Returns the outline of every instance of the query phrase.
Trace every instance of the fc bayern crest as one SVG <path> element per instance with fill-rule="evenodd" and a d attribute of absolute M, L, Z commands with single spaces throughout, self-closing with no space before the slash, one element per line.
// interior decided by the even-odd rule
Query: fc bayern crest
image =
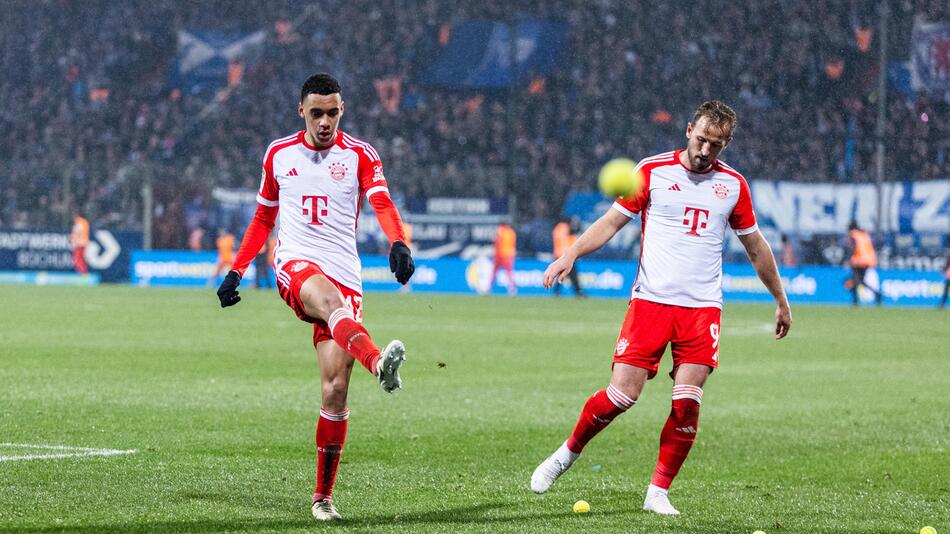
<path fill-rule="evenodd" d="M 715 184 L 713 187 L 714 192 L 717 197 L 721 199 L 725 199 L 728 195 L 729 192 L 727 187 L 722 184 Z"/>
<path fill-rule="evenodd" d="M 615 355 L 620 355 L 626 350 L 629 345 L 628 339 L 624 338 L 619 338 L 615 350 Z"/>
<path fill-rule="evenodd" d="M 344 179 L 346 175 L 348 169 L 343 163 L 339 162 L 334 162 L 329 166 L 330 177 L 335 181 L 340 181 Z"/>

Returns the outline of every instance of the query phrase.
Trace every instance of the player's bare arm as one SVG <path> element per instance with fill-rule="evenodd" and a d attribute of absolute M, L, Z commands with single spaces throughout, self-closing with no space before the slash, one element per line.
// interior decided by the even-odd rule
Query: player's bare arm
<path fill-rule="evenodd" d="M 780 339 L 786 336 L 791 326 L 792 320 L 789 304 L 785 293 L 774 257 L 768 243 L 758 230 L 749 234 L 738 236 L 745 249 L 750 260 L 756 271 L 757 275 L 772 295 L 777 304 L 776 313 L 776 325 L 775 338 Z"/>
<path fill-rule="evenodd" d="M 584 256 L 599 249 L 605 244 L 624 226 L 629 222 L 630 218 L 614 209 L 609 210 L 586 230 L 568 250 L 559 258 L 548 266 L 543 277 L 543 284 L 546 289 L 550 289 L 555 281 L 563 282 L 570 272 L 576 259 Z"/>

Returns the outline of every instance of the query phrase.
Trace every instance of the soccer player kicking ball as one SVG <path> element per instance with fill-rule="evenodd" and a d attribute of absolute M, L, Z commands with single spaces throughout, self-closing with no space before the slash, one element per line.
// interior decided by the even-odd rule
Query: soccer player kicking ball
<path fill-rule="evenodd" d="M 401 387 L 399 369 L 405 358 L 403 342 L 394 340 L 381 352 L 362 324 L 361 266 L 356 247 L 356 229 L 359 207 L 364 196 L 368 198 L 391 244 L 390 267 L 399 283 L 407 284 L 415 268 L 405 237 L 401 218 L 389 195 L 381 161 L 372 146 L 338 129 L 344 110 L 340 84 L 328 74 L 314 74 L 303 83 L 298 110 L 306 129 L 271 143 L 265 152 L 257 210 L 245 233 L 232 268 L 217 292 L 223 308 L 241 301 L 237 289 L 243 273 L 265 243 L 279 214 L 280 220 L 274 266 L 280 295 L 302 321 L 313 323 L 313 340 L 319 363 L 322 386 L 322 405 L 316 431 L 317 462 L 316 484 L 311 511 L 317 520 L 341 520 L 330 497 L 346 436 L 349 412 L 346 399 L 354 358 L 377 377 L 383 390 L 389 393 Z"/>
<path fill-rule="evenodd" d="M 672 343 L 673 367 L 672 409 L 660 436 L 659 458 L 642 509 L 666 515 L 678 515 L 668 498 L 668 490 L 695 441 L 704 383 L 718 363 L 722 298 L 722 252 L 728 227 L 738 235 L 758 275 L 777 302 L 775 339 L 784 338 L 791 325 L 790 309 L 770 247 L 757 228 L 748 185 L 738 172 L 717 159 L 736 129 L 736 114 L 719 101 L 703 102 L 686 128 L 687 148 L 647 158 L 637 166 L 643 177 L 643 189 L 619 199 L 558 259 L 547 268 L 542 279 L 546 288 L 568 276 L 576 259 L 600 248 L 632 218 L 642 213 L 643 230 L 641 256 L 628 310 L 615 348 L 610 385 L 590 396 L 569 439 L 537 467 L 531 478 L 532 491 L 543 493 L 576 461 L 586 444 L 615 418 L 635 404 L 646 381 L 656 375 L 660 359 L 668 343 Z"/>

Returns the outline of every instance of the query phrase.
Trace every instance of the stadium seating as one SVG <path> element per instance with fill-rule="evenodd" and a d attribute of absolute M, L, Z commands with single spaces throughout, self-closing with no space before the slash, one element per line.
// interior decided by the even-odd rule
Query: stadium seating
<path fill-rule="evenodd" d="M 592 189 L 595 169 L 611 156 L 646 156 L 678 146 L 693 109 L 704 99 L 719 98 L 735 105 L 740 126 L 726 160 L 750 177 L 811 181 L 868 181 L 874 179 L 877 49 L 867 43 L 875 2 L 712 2 L 699 12 L 641 0 L 621 2 L 542 2 L 487 0 L 477 4 L 398 0 L 311 3 L 139 0 L 127 2 L 14 2 L 1 19 L 0 77 L 0 227 L 62 227 L 72 204 L 100 223 L 127 228 L 141 226 L 141 181 L 150 179 L 155 189 L 155 246 L 185 247 L 189 227 L 201 224 L 202 208 L 214 186 L 257 187 L 261 154 L 270 140 L 300 128 L 295 106 L 301 81 L 313 71 L 326 70 L 342 79 L 348 108 L 343 128 L 375 144 L 395 189 L 405 196 L 518 196 L 519 217 L 554 217 L 568 191 Z M 453 24 L 475 17 L 506 20 L 508 13 L 566 21 L 568 50 L 547 77 L 531 77 L 519 86 L 510 109 L 509 94 L 455 92 L 426 86 L 424 70 L 451 36 Z M 945 101 L 889 93 L 887 174 L 904 180 L 950 177 L 950 112 Z M 192 92 L 169 76 L 176 62 L 179 29 L 218 31 L 266 31 L 262 48 L 228 72 L 230 86 L 222 93 Z M 893 17 L 890 54 L 896 62 L 907 58 L 913 17 L 947 18 L 950 9 L 944 2 L 900 2 Z"/>

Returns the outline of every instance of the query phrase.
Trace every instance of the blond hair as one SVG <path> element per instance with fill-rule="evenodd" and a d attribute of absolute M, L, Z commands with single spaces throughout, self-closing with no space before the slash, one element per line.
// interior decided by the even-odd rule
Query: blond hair
<path fill-rule="evenodd" d="M 721 101 L 717 100 L 703 102 L 695 112 L 691 123 L 695 125 L 701 117 L 706 117 L 709 124 L 715 126 L 724 132 L 728 132 L 728 138 L 731 139 L 738 125 L 737 116 L 733 109 Z"/>

